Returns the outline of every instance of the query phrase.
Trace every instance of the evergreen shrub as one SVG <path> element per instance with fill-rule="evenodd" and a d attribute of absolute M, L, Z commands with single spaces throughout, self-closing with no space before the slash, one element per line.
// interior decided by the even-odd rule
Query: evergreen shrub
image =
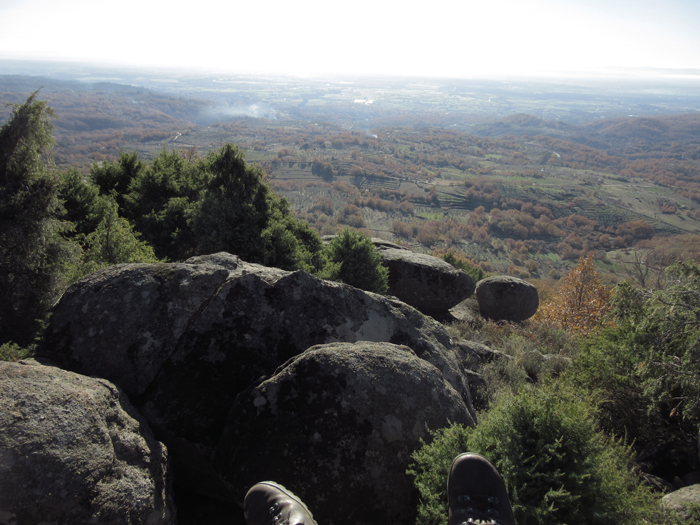
<path fill-rule="evenodd" d="M 433 441 L 412 454 L 414 461 L 408 473 L 413 475 L 420 497 L 417 522 L 422 525 L 447 524 L 446 478 L 453 458 L 465 451 L 477 452 L 489 459 L 503 476 L 511 501 L 516 521 L 519 525 L 580 524 L 636 524 L 655 515 L 655 501 L 632 469 L 629 449 L 603 435 L 597 428 L 594 408 L 590 403 L 577 397 L 574 390 L 557 382 L 543 387 L 522 389 L 518 394 L 504 392 L 475 429 L 455 425 L 433 432 Z"/>
<path fill-rule="evenodd" d="M 345 228 L 342 233 L 335 237 L 326 247 L 324 251 L 333 271 L 329 272 L 326 268 L 326 275 L 322 277 L 339 281 L 364 290 L 376 293 L 383 294 L 388 290 L 388 269 L 383 265 L 380 257 L 371 239 L 359 232 L 353 232 L 349 228 Z"/>
<path fill-rule="evenodd" d="M 33 353 L 32 349 L 23 348 L 12 342 L 8 342 L 0 345 L 0 361 L 5 361 L 16 362 L 20 360 L 32 357 Z"/>
<path fill-rule="evenodd" d="M 456 268 L 465 271 L 471 276 L 475 283 L 485 278 L 486 277 L 486 273 L 481 267 L 474 264 L 460 253 L 456 253 L 451 249 L 441 255 L 433 253 L 441 258 Z"/>

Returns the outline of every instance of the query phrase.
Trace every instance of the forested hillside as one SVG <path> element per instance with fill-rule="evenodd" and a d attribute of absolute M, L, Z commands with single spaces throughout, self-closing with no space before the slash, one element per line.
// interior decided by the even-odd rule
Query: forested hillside
<path fill-rule="evenodd" d="M 176 130 L 192 123 L 207 104 L 202 101 L 161 95 L 146 89 L 104 82 L 92 84 L 43 78 L 14 76 L 0 76 L 0 98 L 4 103 L 0 109 L 0 120 L 5 121 L 10 115 L 10 108 L 4 104 L 24 102 L 29 94 L 41 88 L 41 99 L 47 101 L 55 113 L 55 137 L 54 158 L 59 166 L 86 166 L 91 162 L 115 158 L 127 143 L 162 142 L 173 137 Z"/>
<path fill-rule="evenodd" d="M 236 111 L 218 113 L 223 123 L 198 126 L 199 117 L 213 118 L 218 102 L 162 95 L 147 89 L 111 84 L 91 84 L 49 81 L 40 94 L 56 109 L 54 159 L 61 169 L 72 165 L 87 177 L 94 162 L 117 161 L 120 152 L 138 152 L 140 160 L 149 161 L 167 151 L 177 151 L 187 161 L 195 161 L 231 142 L 246 152 L 246 160 L 262 167 L 270 183 L 290 201 L 291 210 L 319 233 L 330 234 L 345 226 L 364 229 L 365 233 L 406 243 L 421 251 L 452 251 L 480 265 L 486 271 L 499 271 L 527 277 L 560 277 L 582 253 L 592 252 L 609 279 L 625 278 L 635 257 L 667 262 L 697 253 L 696 237 L 700 196 L 698 114 L 596 120 L 576 125 L 519 114 L 485 123 L 483 115 L 470 124 L 470 132 L 431 126 L 427 116 L 418 127 L 380 127 L 361 131 L 363 109 L 347 124 L 302 120 L 281 112 L 269 118 L 255 118 Z M 3 96 L 16 102 L 37 78 L 3 77 Z M 248 90 L 236 95 L 249 104 L 253 92 Z M 302 102 L 294 115 L 302 115 L 308 104 Z M 319 116 L 309 108 L 308 118 Z"/>

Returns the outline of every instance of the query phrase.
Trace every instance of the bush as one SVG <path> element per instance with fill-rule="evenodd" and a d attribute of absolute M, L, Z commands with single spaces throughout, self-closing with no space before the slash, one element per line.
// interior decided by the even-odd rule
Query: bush
<path fill-rule="evenodd" d="M 12 342 L 10 342 L 0 345 L 0 361 L 5 361 L 16 362 L 20 360 L 25 359 L 33 355 L 33 350 L 20 347 L 20 346 Z"/>
<path fill-rule="evenodd" d="M 103 267 L 121 263 L 133 263 L 140 262 L 153 263 L 158 261 L 151 246 L 140 238 L 139 233 L 134 231 L 130 223 L 118 215 L 117 204 L 113 199 L 103 198 L 97 206 L 103 219 L 94 231 L 85 236 L 83 260 L 78 271 L 80 277 L 98 270 Z"/>
<path fill-rule="evenodd" d="M 237 255 L 247 261 L 290 270 L 307 269 L 321 248 L 321 240 L 306 224 L 293 216 L 288 202 L 273 192 L 262 170 L 247 163 L 244 152 L 232 144 L 227 144 L 218 150 L 210 152 L 205 158 L 189 161 L 177 152 L 162 152 L 149 164 L 138 159 L 138 155 L 123 153 L 117 162 L 92 167 L 91 179 L 103 196 L 115 197 L 118 207 L 119 217 L 128 220 L 134 231 L 139 233 L 153 248 L 157 257 L 172 260 L 183 260 L 196 254 L 224 251 Z"/>
<path fill-rule="evenodd" d="M 414 461 L 408 473 L 415 477 L 415 484 L 420 493 L 418 524 L 447 524 L 446 478 L 452 459 L 464 451 L 478 452 L 488 458 L 504 477 L 516 520 L 520 525 L 577 524 L 637 524 L 654 514 L 655 505 L 652 496 L 632 471 L 629 449 L 607 438 L 597 430 L 594 410 L 590 404 L 576 397 L 575 391 L 556 384 L 536 389 L 522 389 L 518 395 L 504 394 L 474 430 L 456 425 L 434 432 L 432 443 L 424 446 L 413 454 Z"/>
<path fill-rule="evenodd" d="M 606 431 L 627 437 L 638 454 L 640 463 L 646 471 L 669 480 L 698 469 L 697 430 L 700 418 L 700 333 L 697 322 L 700 312 L 700 268 L 692 263 L 679 263 L 665 270 L 667 281 L 664 289 L 654 291 L 635 288 L 626 282 L 616 288 L 612 300 L 612 326 L 602 330 L 583 344 L 573 366 L 564 377 L 578 388 L 587 390 L 601 400 L 601 423 Z"/>
<path fill-rule="evenodd" d="M 658 396 L 644 392 L 644 381 L 640 374 L 642 370 L 640 356 L 635 355 L 627 333 L 619 327 L 603 329 L 600 334 L 583 341 L 578 354 L 563 379 L 577 388 L 587 391 L 599 401 L 599 419 L 602 429 L 610 435 L 624 436 L 637 453 L 637 461 L 645 471 L 671 481 L 677 475 L 681 475 L 697 469 L 697 428 L 693 422 L 672 415 L 673 405 L 665 404 Z"/>
<path fill-rule="evenodd" d="M 471 276 L 475 283 L 483 279 L 487 275 L 482 268 L 471 261 L 465 255 L 450 248 L 446 252 L 442 253 L 439 250 L 434 252 L 433 255 L 441 258 L 456 268 L 465 271 Z"/>
<path fill-rule="evenodd" d="M 342 282 L 367 291 L 383 294 L 388 290 L 388 269 L 381 264 L 381 259 L 370 238 L 358 232 L 353 232 L 346 227 L 343 232 L 332 240 L 324 250 L 329 262 L 335 265 L 332 275 L 324 275 L 323 277 Z"/>
<path fill-rule="evenodd" d="M 643 380 L 646 392 L 657 399 L 659 404 L 696 423 L 700 423 L 700 344 L 700 266 L 689 261 L 672 265 L 665 270 L 667 280 L 663 289 L 655 291 L 637 290 L 626 284 L 617 288 L 613 304 L 615 317 L 621 330 L 628 335 L 630 348 L 638 356 L 639 374 Z"/>

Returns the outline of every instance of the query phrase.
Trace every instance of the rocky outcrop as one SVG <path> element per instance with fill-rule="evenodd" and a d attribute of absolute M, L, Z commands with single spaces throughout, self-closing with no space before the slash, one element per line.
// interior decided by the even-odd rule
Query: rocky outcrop
<path fill-rule="evenodd" d="M 640 472 L 640 476 L 643 482 L 652 492 L 661 493 L 668 493 L 677 490 L 674 485 L 660 477 L 644 472 Z"/>
<path fill-rule="evenodd" d="M 514 357 L 501 351 L 492 349 L 488 346 L 477 342 L 469 341 L 460 341 L 456 346 L 459 356 L 463 361 L 466 367 L 470 370 L 476 372 L 480 371 L 484 364 L 499 360 L 513 360 Z"/>
<path fill-rule="evenodd" d="M 406 247 L 380 238 L 372 237 L 371 240 L 374 245 L 378 250 L 389 249 L 396 249 L 410 251 L 410 249 Z"/>
<path fill-rule="evenodd" d="M 446 313 L 450 309 L 473 294 L 475 285 L 470 275 L 439 258 L 424 254 L 415 253 L 409 250 L 392 248 L 384 248 L 380 246 L 378 252 L 382 259 L 383 264 L 389 268 L 389 294 L 429 315 Z"/>
<path fill-rule="evenodd" d="M 38 365 L 0 362 L 0 523 L 17 524 L 56 523 L 145 524 L 152 525 L 176 523 L 171 491 L 171 476 L 165 447 L 153 437 L 146 422 L 130 404 L 121 390 L 108 381 L 85 377 L 53 367 Z"/>
<path fill-rule="evenodd" d="M 374 245 L 378 250 L 390 248 L 397 249 L 406 250 L 410 249 L 398 244 L 376 237 L 372 237 L 371 240 Z M 332 240 L 338 236 L 336 235 L 325 235 L 321 237 L 324 244 L 328 244 Z"/>
<path fill-rule="evenodd" d="M 469 383 L 471 400 L 474 407 L 477 411 L 486 410 L 488 407 L 488 385 L 482 374 L 484 366 L 495 361 L 514 361 L 514 357 L 498 350 L 494 350 L 484 344 L 468 341 L 460 341 L 455 348 L 456 353 L 467 369 L 467 375 Z"/>
<path fill-rule="evenodd" d="M 459 304 L 449 310 L 449 316 L 445 316 L 444 322 L 464 322 L 473 325 L 481 319 L 481 315 L 476 297 L 472 295 L 472 296 L 459 303 Z"/>
<path fill-rule="evenodd" d="M 494 276 L 479 281 L 476 287 L 476 296 L 482 316 L 489 319 L 510 321 L 517 322 L 525 320 L 531 317 L 536 313 L 539 306 L 539 299 L 537 290 L 535 286 L 521 279 L 508 276 Z"/>
<path fill-rule="evenodd" d="M 55 308 L 40 351 L 75 371 L 107 378 L 123 388 L 170 451 L 180 476 L 177 482 L 212 497 L 227 500 L 238 499 L 219 478 L 209 459 L 224 430 L 226 417 L 237 395 L 287 361 L 314 345 L 334 342 L 379 341 L 409 346 L 419 358 L 434 366 L 459 396 L 474 420 L 466 371 L 452 350 L 449 337 L 438 323 L 401 302 L 362 291 L 346 285 L 320 280 L 300 271 L 289 272 L 247 263 L 226 253 L 192 259 L 183 264 L 133 264 L 113 266 L 94 274 L 71 286 Z"/>
<path fill-rule="evenodd" d="M 230 414 L 224 436 L 216 452 L 214 465 L 241 496 L 249 486 L 262 479 L 273 479 L 292 489 L 312 506 L 317 522 L 331 525 L 365 523 L 414 523 L 416 490 L 405 473 L 411 460 L 411 453 L 420 446 L 420 438 L 427 438 L 426 426 L 433 429 L 445 427 L 451 422 L 472 424 L 470 413 L 461 397 L 444 378 L 436 367 L 421 359 L 408 347 L 382 343 L 359 342 L 354 344 L 338 343 L 314 346 L 279 368 L 273 376 L 239 396 Z"/>
<path fill-rule="evenodd" d="M 674 491 L 666 495 L 660 500 L 660 504 L 663 508 L 677 512 L 681 519 L 690 520 L 693 516 L 692 511 L 700 505 L 700 484 L 694 484 Z"/>

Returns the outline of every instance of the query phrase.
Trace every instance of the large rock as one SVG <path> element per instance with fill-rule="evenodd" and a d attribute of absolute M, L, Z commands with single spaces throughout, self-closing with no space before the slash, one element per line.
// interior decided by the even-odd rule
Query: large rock
<path fill-rule="evenodd" d="M 694 484 L 677 490 L 670 493 L 661 498 L 660 503 L 661 507 L 670 510 L 677 512 L 682 519 L 689 520 L 693 517 L 693 510 L 700 506 L 700 484 Z"/>
<path fill-rule="evenodd" d="M 467 323 L 473 326 L 481 319 L 481 315 L 476 297 L 473 294 L 471 297 L 464 300 L 454 307 L 449 310 L 449 316 L 446 316 L 445 319 L 441 319 L 442 322 L 458 322 Z"/>
<path fill-rule="evenodd" d="M 475 285 L 470 275 L 439 258 L 424 254 L 417 253 L 404 249 L 387 248 L 378 250 L 384 264 L 389 270 L 389 294 L 394 295 L 402 301 L 429 315 L 443 314 L 453 307 L 473 294 Z"/>
<path fill-rule="evenodd" d="M 468 378 L 472 403 L 475 409 L 479 411 L 488 409 L 489 399 L 489 393 L 488 384 L 485 378 L 482 374 L 484 366 L 495 361 L 511 361 L 515 359 L 514 357 L 498 350 L 494 350 L 483 344 L 470 341 L 462 341 L 457 344 L 455 349 L 458 356 L 462 361 L 467 369 Z"/>
<path fill-rule="evenodd" d="M 378 250 L 390 248 L 404 250 L 408 250 L 410 249 L 401 245 L 379 238 L 375 237 L 371 237 L 371 241 Z M 332 235 L 325 235 L 321 237 L 324 244 L 327 244 L 338 236 L 334 234 Z"/>
<path fill-rule="evenodd" d="M 537 290 L 535 286 L 521 279 L 508 276 L 494 276 L 479 281 L 476 287 L 476 296 L 482 316 L 491 319 L 519 322 L 532 317 L 536 312 L 539 306 L 539 299 Z"/>
<path fill-rule="evenodd" d="M 107 268 L 73 285 L 55 307 L 40 353 L 55 358 L 74 371 L 107 378 L 124 388 L 159 437 L 169 448 L 179 474 L 176 481 L 209 496 L 231 501 L 235 498 L 215 474 L 210 458 L 224 428 L 227 414 L 236 396 L 259 378 L 273 373 L 278 366 L 314 345 L 332 342 L 381 341 L 407 345 L 421 358 L 435 366 L 472 411 L 467 376 L 451 348 L 450 338 L 438 323 L 401 302 L 362 291 L 346 285 L 320 280 L 304 272 L 289 272 L 244 262 L 228 253 L 191 259 L 184 264 L 129 264 Z"/>
<path fill-rule="evenodd" d="M 414 523 L 417 494 L 406 471 L 411 460 L 411 453 L 419 447 L 421 438 L 428 438 L 426 426 L 432 429 L 445 427 L 451 422 L 472 424 L 470 412 L 460 396 L 443 377 L 438 369 L 419 357 L 408 347 L 382 343 L 337 343 L 315 346 L 289 361 L 270 378 L 239 396 L 230 414 L 225 434 L 216 452 L 215 464 L 241 498 L 252 484 L 263 479 L 276 480 L 297 493 L 311 508 L 318 522 L 328 525 Z"/>
<path fill-rule="evenodd" d="M 154 439 L 145 420 L 130 404 L 121 390 L 107 380 L 90 378 L 52 367 L 38 365 L 0 362 L 0 523 L 23 525 L 43 523 L 158 524 L 175 523 L 175 514 L 171 494 L 171 476 L 165 447 Z"/>

